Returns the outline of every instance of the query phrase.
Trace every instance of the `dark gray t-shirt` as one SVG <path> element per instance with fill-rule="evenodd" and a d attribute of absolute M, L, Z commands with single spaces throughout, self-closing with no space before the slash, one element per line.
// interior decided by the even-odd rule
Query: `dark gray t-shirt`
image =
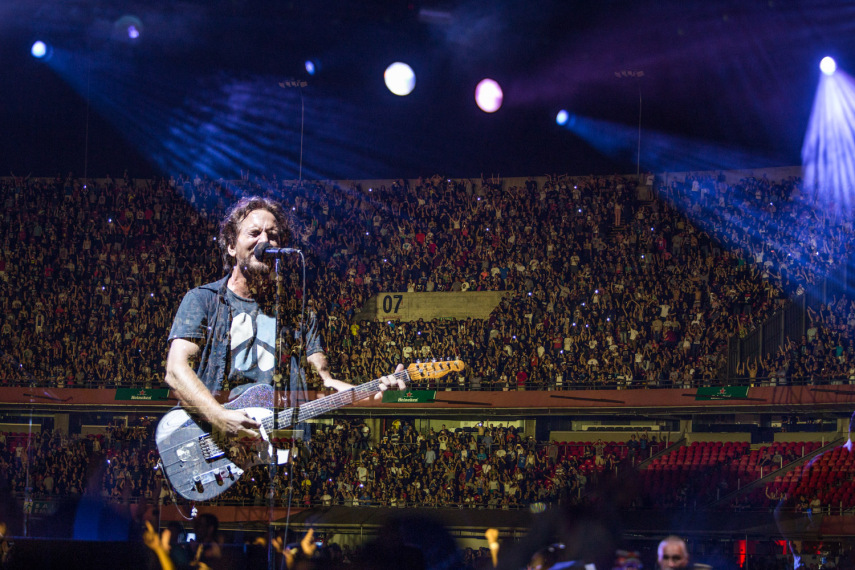
<path fill-rule="evenodd" d="M 273 381 L 276 357 L 275 346 L 276 330 L 271 311 L 259 311 L 257 303 L 237 296 L 226 286 L 228 276 L 218 281 L 192 289 L 185 295 L 175 316 L 169 336 L 169 341 L 179 338 L 201 341 L 202 351 L 196 373 L 208 389 L 215 393 L 224 387 L 224 380 L 228 381 L 230 392 L 229 396 L 232 400 L 249 387 L 257 383 L 269 384 Z M 284 354 L 290 354 L 290 374 L 283 378 L 284 388 L 288 393 L 288 406 L 296 407 L 308 401 L 305 371 L 297 357 L 301 335 L 297 316 L 286 316 L 280 319 L 278 334 L 283 343 Z M 318 320 L 315 312 L 309 312 L 305 331 L 305 356 L 323 351 L 322 339 L 318 329 Z M 301 421 L 294 432 L 300 432 L 303 439 L 308 440 L 311 432 L 309 424 Z M 244 382 L 236 387 L 233 382 Z"/>
<path fill-rule="evenodd" d="M 272 313 L 261 311 L 257 302 L 239 297 L 226 287 L 224 279 L 219 282 L 205 285 L 191 290 L 184 297 L 174 319 L 168 341 L 178 338 L 203 340 L 204 348 L 196 373 L 210 391 L 219 390 L 226 379 L 234 397 L 243 390 L 239 388 L 254 383 L 272 383 L 276 358 L 275 346 L 276 330 Z M 294 359 L 294 347 L 298 344 L 301 336 L 295 319 L 287 317 L 279 323 L 279 336 Z M 323 350 L 316 315 L 309 312 L 305 348 L 306 357 Z M 304 373 L 297 374 L 300 362 L 292 362 L 290 390 L 304 391 Z"/>

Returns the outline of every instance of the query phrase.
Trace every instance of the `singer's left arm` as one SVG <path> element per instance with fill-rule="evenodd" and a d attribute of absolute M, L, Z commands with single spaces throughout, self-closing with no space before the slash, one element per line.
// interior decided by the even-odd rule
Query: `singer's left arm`
<path fill-rule="evenodd" d="M 341 391 L 353 388 L 353 385 L 333 378 L 326 355 L 324 351 L 319 333 L 316 315 L 311 314 L 308 329 L 306 333 L 306 344 L 307 360 L 314 368 L 323 381 L 324 387 Z M 395 376 L 403 370 L 403 365 L 399 364 L 394 373 L 380 378 L 379 390 L 374 399 L 380 399 L 384 390 L 391 389 L 397 389 L 404 390 L 407 386 L 402 376 Z"/>
<path fill-rule="evenodd" d="M 346 390 L 353 387 L 352 385 L 333 378 L 325 351 L 324 352 L 323 341 L 319 329 L 319 325 L 317 316 L 313 311 L 309 315 L 308 323 L 305 332 L 307 361 L 311 364 L 322 380 L 325 388 L 332 388 L 338 391 Z"/>
<path fill-rule="evenodd" d="M 325 352 L 319 351 L 308 356 L 307 359 L 312 365 L 322 379 L 325 387 L 332 388 L 338 391 L 350 389 L 353 385 L 333 378 L 331 374 Z M 389 389 L 396 390 L 406 390 L 406 384 L 402 377 L 396 375 L 404 369 L 403 365 L 399 364 L 394 373 L 380 378 L 379 391 L 374 398 L 378 400 L 382 398 L 382 392 Z"/>
<path fill-rule="evenodd" d="M 323 351 L 311 353 L 307 358 L 308 361 L 314 368 L 323 381 L 324 387 L 329 388 L 333 388 L 338 391 L 346 390 L 353 387 L 353 385 L 333 378 L 331 373 L 326 355 Z"/>

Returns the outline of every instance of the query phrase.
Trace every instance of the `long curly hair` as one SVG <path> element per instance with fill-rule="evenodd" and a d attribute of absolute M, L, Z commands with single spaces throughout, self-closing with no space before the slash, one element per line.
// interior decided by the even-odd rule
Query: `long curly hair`
<path fill-rule="evenodd" d="M 228 246 L 235 246 L 239 227 L 241 223 L 253 210 L 265 210 L 271 213 L 276 221 L 282 243 L 287 243 L 290 239 L 290 229 L 287 213 L 280 203 L 264 197 L 256 196 L 247 196 L 239 200 L 226 214 L 220 225 L 218 241 L 222 255 L 225 272 L 230 272 L 235 264 L 235 258 L 228 253 Z"/>

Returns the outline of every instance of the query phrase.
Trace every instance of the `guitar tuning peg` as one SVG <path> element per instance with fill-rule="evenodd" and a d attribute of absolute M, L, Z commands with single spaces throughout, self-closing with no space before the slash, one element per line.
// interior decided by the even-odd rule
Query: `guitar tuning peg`
<path fill-rule="evenodd" d="M 436 361 L 436 358 L 433 358 L 432 361 L 432 363 L 436 363 L 437 359 Z"/>
<path fill-rule="evenodd" d="M 417 359 L 416 364 L 421 364 L 421 360 L 419 359 Z"/>

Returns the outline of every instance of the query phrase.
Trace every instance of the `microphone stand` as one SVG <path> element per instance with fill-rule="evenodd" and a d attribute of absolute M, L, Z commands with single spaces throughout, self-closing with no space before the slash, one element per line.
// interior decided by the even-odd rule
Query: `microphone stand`
<path fill-rule="evenodd" d="M 302 360 L 302 355 L 305 351 L 307 286 L 306 277 L 306 260 L 302 251 L 296 250 L 300 255 L 302 268 L 302 291 L 298 354 L 291 354 L 289 372 L 288 387 L 285 391 L 284 407 L 292 407 L 294 390 L 299 390 L 299 383 L 301 375 L 300 367 Z M 268 570 L 275 570 L 275 555 L 273 545 L 273 539 L 275 535 L 274 517 L 275 501 L 274 485 L 278 464 L 278 453 L 272 446 L 272 441 L 270 447 L 273 451 L 270 456 L 268 503 L 268 529 L 267 546 Z M 276 284 L 274 318 L 276 350 L 276 369 L 279 370 L 280 362 L 280 328 L 279 330 L 281 300 L 280 296 L 282 284 L 280 280 L 280 256 L 276 255 L 274 270 L 277 279 Z M 293 466 L 288 466 L 288 492 L 286 508 L 286 519 L 283 540 L 283 552 L 281 567 L 285 567 L 286 559 L 284 555 L 285 542 L 289 528 L 293 487 Z M 274 380 L 273 416 L 274 420 L 273 431 L 277 430 L 276 419 L 276 403 L 278 399 L 278 390 Z M 295 356 L 297 360 L 297 386 L 291 383 Z M 299 420 L 299 410 L 295 407 L 292 426 L 296 427 Z M 295 444 L 289 447 L 287 462 L 291 463 Z M 280 374 L 280 382 L 284 381 L 284 376 Z M 268 435 L 272 439 L 273 433 Z"/>
<path fill-rule="evenodd" d="M 274 421 L 269 437 L 268 448 L 270 452 L 268 503 L 268 519 L 267 548 L 268 570 L 275 570 L 275 552 L 273 546 L 273 540 L 275 536 L 274 518 L 275 506 L 275 491 L 274 487 L 277 473 L 278 461 L 278 453 L 273 446 L 273 434 L 276 430 L 277 402 L 279 394 L 276 384 L 276 373 L 280 372 L 280 383 L 282 379 L 280 361 L 281 350 L 280 345 L 280 291 L 282 284 L 280 277 L 280 257 L 276 256 L 274 264 L 275 285 L 274 302 L 274 329 L 275 333 L 274 340 L 275 344 L 274 351 L 276 359 L 274 373 L 272 411 Z M 283 538 L 283 550 L 285 546 Z"/>

